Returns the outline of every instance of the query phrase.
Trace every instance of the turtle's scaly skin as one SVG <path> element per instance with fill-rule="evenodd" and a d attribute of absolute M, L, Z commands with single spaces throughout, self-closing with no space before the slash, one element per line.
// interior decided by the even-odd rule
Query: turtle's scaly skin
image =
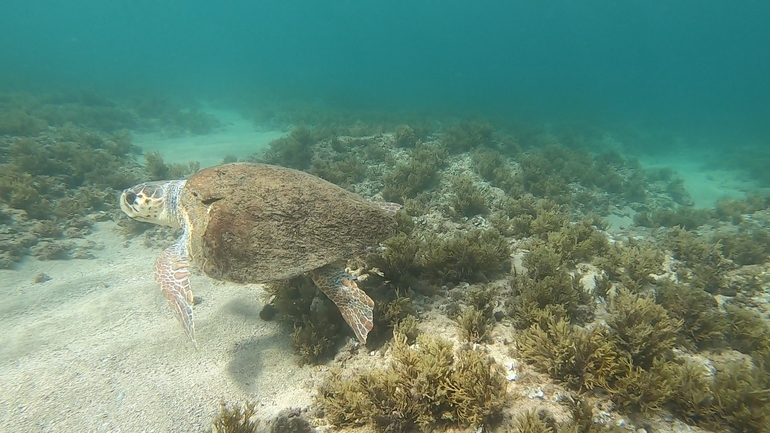
<path fill-rule="evenodd" d="M 392 215 L 400 206 L 390 203 L 376 204 L 319 178 L 300 171 L 262 164 L 235 163 L 205 169 L 186 181 L 150 182 L 125 190 L 121 197 L 121 208 L 130 216 L 139 220 L 181 227 L 185 230 L 178 242 L 165 250 L 156 262 L 155 278 L 191 340 L 195 343 L 192 306 L 193 297 L 189 282 L 189 263 L 191 258 L 209 277 L 248 284 L 285 279 L 309 271 L 315 283 L 338 307 L 360 342 L 365 343 L 368 332 L 372 329 L 374 303 L 357 285 L 354 277 L 344 270 L 344 260 L 368 246 L 375 245 L 395 233 L 396 222 Z"/>

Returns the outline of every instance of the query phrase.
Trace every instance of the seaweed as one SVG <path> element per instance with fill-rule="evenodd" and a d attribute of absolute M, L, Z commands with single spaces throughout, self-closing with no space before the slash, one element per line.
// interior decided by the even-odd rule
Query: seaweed
<path fill-rule="evenodd" d="M 305 170 L 310 167 L 315 151 L 315 147 L 320 138 L 314 134 L 308 127 L 301 125 L 292 130 L 287 136 L 279 138 L 270 142 L 268 150 L 260 154 L 254 155 L 248 159 L 255 162 L 260 162 L 282 166 L 301 170 Z"/>
<path fill-rule="evenodd" d="M 701 424 L 711 423 L 716 418 L 715 397 L 712 388 L 713 378 L 709 369 L 703 364 L 686 358 L 679 366 L 679 370 L 675 377 L 673 392 L 670 397 L 670 405 L 673 411 L 690 423 Z"/>
<path fill-rule="evenodd" d="M 627 201 L 632 202 L 644 203 L 647 199 L 647 184 L 643 173 L 635 172 L 624 181 L 622 189 L 623 193 L 623 196 Z"/>
<path fill-rule="evenodd" d="M 734 361 L 717 368 L 713 377 L 704 364 L 687 359 L 675 360 L 671 351 L 679 322 L 668 317 L 664 309 L 647 299 L 621 291 L 610 306 L 611 315 L 607 320 L 607 327 L 600 325 L 587 329 L 574 326 L 562 318 L 546 318 L 520 334 L 517 340 L 518 353 L 529 363 L 575 390 L 591 390 L 598 387 L 608 391 L 613 402 L 621 409 L 645 412 L 665 407 L 670 408 L 689 422 L 712 427 L 731 427 L 739 431 L 762 432 L 770 418 L 770 374 L 764 369 L 770 356 L 767 326 L 755 315 L 728 305 L 728 314 L 741 316 L 732 320 L 734 331 L 744 330 L 746 335 L 734 336 L 728 340 L 740 350 L 752 353 L 752 362 Z M 582 423 L 582 427 L 565 424 L 560 427 L 573 431 L 577 428 L 590 429 L 591 423 Z M 573 413 L 573 423 L 579 417 Z"/>
<path fill-rule="evenodd" d="M 510 237 L 515 236 L 518 232 L 529 229 L 529 221 L 524 222 L 524 227 L 515 226 L 514 219 L 499 211 L 495 211 L 486 218 L 491 227 L 495 229 L 505 236 Z M 521 222 L 520 219 L 515 222 Z"/>
<path fill-rule="evenodd" d="M 494 299 L 494 290 L 488 289 L 480 292 L 485 302 L 471 304 L 471 306 L 465 307 L 455 319 L 460 329 L 462 339 L 471 343 L 480 343 L 486 340 L 486 338 L 494 323 L 493 305 L 489 300 Z"/>
<path fill-rule="evenodd" d="M 705 290 L 713 294 L 719 294 L 727 289 L 726 273 L 734 265 L 724 258 L 722 251 L 722 245 L 718 242 L 709 242 L 698 237 L 694 234 L 681 228 L 673 228 L 667 232 L 664 242 L 673 252 L 675 257 L 683 261 L 691 268 L 693 276 L 685 275 L 683 277 L 690 277 L 692 285 Z"/>
<path fill-rule="evenodd" d="M 559 429 L 554 420 L 552 414 L 545 410 L 528 410 L 517 415 L 513 421 L 517 433 L 560 433 L 561 429 Z"/>
<path fill-rule="evenodd" d="M 534 280 L 541 280 L 547 277 L 557 275 L 559 270 L 562 265 L 562 257 L 554 248 L 547 244 L 535 244 L 523 258 L 522 263 L 527 270 L 527 275 Z"/>
<path fill-rule="evenodd" d="M 506 197 L 500 207 L 508 216 L 513 217 L 520 215 L 528 215 L 534 218 L 540 212 L 545 210 L 557 208 L 558 204 L 547 199 L 539 199 L 530 194 L 525 194 L 517 198 Z"/>
<path fill-rule="evenodd" d="M 333 356 L 332 352 L 338 341 L 339 337 L 337 337 L 341 327 L 341 323 L 336 320 L 331 320 L 322 314 L 315 314 L 311 316 L 303 316 L 300 321 L 295 322 L 292 337 L 293 346 L 295 353 L 299 358 L 300 365 L 307 364 L 317 364 L 327 360 Z"/>
<path fill-rule="evenodd" d="M 53 146 L 54 150 L 58 145 L 66 149 L 73 144 L 75 144 L 88 149 L 97 150 L 101 149 L 114 156 L 120 158 L 132 153 L 139 153 L 140 149 L 131 142 L 132 139 L 131 134 L 128 130 L 121 130 L 115 131 L 109 134 L 102 134 L 78 128 L 71 124 L 68 124 L 58 130 L 61 140 Z"/>
<path fill-rule="evenodd" d="M 418 141 L 417 136 L 413 128 L 408 125 L 400 125 L 395 129 L 394 138 L 394 143 L 397 147 L 414 148 Z"/>
<path fill-rule="evenodd" d="M 404 333 L 410 339 L 416 336 L 416 322 L 414 306 L 410 297 L 406 296 L 397 289 L 382 285 L 380 289 L 368 290 L 375 303 L 374 318 L 375 326 L 370 335 L 373 340 L 377 338 L 389 337 L 386 331 L 393 330 L 398 326 L 409 328 L 412 321 L 410 317 L 414 318 L 414 323 L 415 329 Z"/>
<path fill-rule="evenodd" d="M 411 160 L 408 162 L 399 164 L 391 171 L 384 176 L 384 186 L 381 192 L 382 196 L 385 200 L 404 203 L 406 199 L 416 197 L 418 193 L 423 191 L 437 184 L 439 179 L 439 173 L 434 166 L 421 163 L 415 160 Z"/>
<path fill-rule="evenodd" d="M 465 303 L 470 306 L 478 310 L 483 312 L 486 317 L 492 318 L 498 296 L 500 291 L 497 287 L 490 285 L 475 285 L 470 287 L 462 292 Z"/>
<path fill-rule="evenodd" d="M 751 433 L 761 433 L 766 432 L 770 423 L 770 384 L 767 380 L 766 375 L 758 368 L 750 363 L 743 361 L 734 361 L 717 369 L 713 382 L 712 389 L 714 396 L 714 405 L 715 416 L 718 424 L 725 424 L 733 428 L 737 431 Z"/>
<path fill-rule="evenodd" d="M 567 404 L 569 407 L 572 418 L 569 422 L 562 425 L 560 431 L 567 433 L 596 433 L 609 430 L 609 433 L 615 433 L 623 431 L 621 427 L 616 425 L 614 428 L 607 429 L 606 427 L 594 422 L 593 407 L 585 397 L 576 398 L 572 396 L 568 396 Z"/>
<path fill-rule="evenodd" d="M 9 170 L 4 172 L 0 178 L 0 199 L 6 203 L 12 208 L 24 210 L 29 218 L 34 219 L 50 219 L 53 207 L 51 200 L 45 196 L 45 184 L 50 182 L 51 177 L 33 176 L 27 173 L 20 173 L 10 168 Z M 48 182 L 40 182 L 44 180 Z"/>
<path fill-rule="evenodd" d="M 220 412 L 213 421 L 212 426 L 213 433 L 256 433 L 260 423 L 256 416 L 256 412 L 257 404 L 253 402 L 246 402 L 243 406 L 239 405 L 228 405 L 222 402 Z"/>
<path fill-rule="evenodd" d="M 12 226 L 2 228 L 0 232 L 0 269 L 8 269 L 21 260 L 26 255 L 30 253 L 30 248 L 38 243 L 38 239 L 34 236 L 25 231 L 20 231 Z"/>
<path fill-rule="evenodd" d="M 494 130 L 491 124 L 487 123 L 467 122 L 463 122 L 457 125 L 447 128 L 442 135 L 441 140 L 446 149 L 451 153 L 456 154 L 463 153 L 482 146 L 489 146 L 493 144 L 493 138 Z"/>
<path fill-rule="evenodd" d="M 474 171 L 485 180 L 490 182 L 494 182 L 498 175 L 498 170 L 507 164 L 507 159 L 499 152 L 488 149 L 475 149 L 471 154 L 471 166 Z"/>
<path fill-rule="evenodd" d="M 417 194 L 438 184 L 440 177 L 439 168 L 444 165 L 447 157 L 445 150 L 437 146 L 425 144 L 420 144 L 410 151 L 410 156 L 408 162 L 400 162 L 390 171 L 386 173 L 383 179 L 384 185 L 381 194 L 385 200 L 404 203 L 406 199 L 415 198 Z"/>
<path fill-rule="evenodd" d="M 542 239 L 546 239 L 549 232 L 554 231 L 569 223 L 569 218 L 564 207 L 548 199 L 538 199 L 530 194 L 525 194 L 517 199 L 506 197 L 500 206 L 500 213 L 496 218 L 495 226 L 507 234 L 525 237 L 536 235 Z"/>
<path fill-rule="evenodd" d="M 694 206 L 694 200 L 684 186 L 684 180 L 680 178 L 669 181 L 667 185 L 665 190 L 677 204 L 684 206 Z"/>
<path fill-rule="evenodd" d="M 550 317 L 541 324 L 537 323 L 521 333 L 516 341 L 518 352 L 525 360 L 536 368 L 575 390 L 590 390 L 596 387 L 607 389 L 622 368 L 621 360 L 627 355 L 618 350 L 607 330 L 602 326 L 586 329 L 570 324 L 567 320 Z"/>
<path fill-rule="evenodd" d="M 730 234 L 718 234 L 712 239 L 722 246 L 722 252 L 724 256 L 740 266 L 758 264 L 764 263 L 770 255 L 770 232 L 763 228 L 752 229 L 742 228 L 738 233 Z"/>
<path fill-rule="evenodd" d="M 580 323 L 591 319 L 593 312 L 592 305 L 594 301 L 591 293 L 583 289 L 579 275 L 571 275 L 567 270 L 567 262 L 577 256 L 575 248 L 569 244 L 578 240 L 567 235 L 548 236 L 550 241 L 556 239 L 563 243 L 552 242 L 563 251 L 559 253 L 550 242 L 535 241 L 530 243 L 530 251 L 523 257 L 522 264 L 527 270 L 526 275 L 515 275 L 511 280 L 514 297 L 510 305 L 509 312 L 517 328 L 525 328 L 540 321 L 546 309 L 557 317 L 562 317 Z M 571 230 L 569 224 L 559 232 Z"/>
<path fill-rule="evenodd" d="M 568 183 L 560 172 L 558 165 L 558 160 L 551 160 L 546 156 L 542 152 L 524 154 L 519 160 L 520 170 L 517 174 L 516 179 L 524 188 L 528 192 L 536 196 L 543 197 L 549 197 L 555 200 L 568 202 L 570 190 Z"/>
<path fill-rule="evenodd" d="M 519 159 L 521 170 L 517 176 L 527 192 L 542 197 L 549 197 L 561 203 L 571 203 L 575 201 L 570 193 L 572 189 L 571 184 L 577 183 L 587 190 L 598 190 L 617 195 L 628 192 L 628 188 L 640 188 L 644 194 L 643 173 L 618 156 L 621 162 L 615 162 L 601 156 L 593 157 L 585 150 L 567 148 L 563 146 L 549 144 L 544 147 L 530 151 Z M 617 172 L 622 167 L 628 174 L 624 177 Z"/>
<path fill-rule="evenodd" d="M 608 298 L 612 289 L 614 288 L 613 283 L 605 275 L 601 274 L 601 275 L 593 275 L 594 285 L 593 294 L 606 301 Z"/>
<path fill-rule="evenodd" d="M 361 149 L 361 152 L 365 160 L 371 163 L 384 163 L 393 162 L 389 159 L 391 158 L 392 149 L 383 141 L 378 140 L 372 142 Z"/>
<path fill-rule="evenodd" d="M 429 276 L 439 283 L 456 283 L 462 281 L 470 281 L 487 280 L 487 274 L 501 271 L 505 262 L 509 260 L 511 250 L 507 239 L 494 229 L 475 229 L 470 231 L 457 233 L 453 237 L 443 238 L 436 236 L 428 239 L 419 254 L 418 261 L 425 275 Z"/>
<path fill-rule="evenodd" d="M 419 274 L 420 266 L 417 260 L 418 253 L 422 247 L 422 243 L 417 239 L 402 232 L 388 239 L 383 242 L 385 249 L 378 252 L 369 254 L 366 259 L 368 266 L 378 268 L 387 279 L 397 284 L 404 282 L 408 284 L 412 280 Z"/>
<path fill-rule="evenodd" d="M 480 188 L 475 185 L 471 176 L 466 174 L 456 177 L 452 183 L 453 196 L 450 203 L 453 210 L 454 215 L 466 217 L 470 218 L 476 215 L 483 215 L 489 213 L 489 207 L 486 199 Z"/>
<path fill-rule="evenodd" d="M 169 174 L 169 167 L 164 162 L 160 152 L 154 151 L 156 152 L 150 152 L 145 154 L 146 163 L 144 169 L 148 179 L 149 180 L 153 181 L 170 179 Z"/>
<path fill-rule="evenodd" d="M 575 262 L 591 260 L 594 256 L 599 256 L 605 253 L 609 248 L 609 243 L 606 236 L 597 229 L 593 220 L 583 219 L 578 222 L 565 224 L 558 231 L 554 231 L 547 233 L 547 244 L 553 247 L 556 253 L 560 256 L 561 260 Z"/>
<path fill-rule="evenodd" d="M 393 329 L 393 333 L 403 335 L 406 339 L 407 344 L 414 344 L 420 334 L 418 326 L 418 320 L 414 315 L 410 314 L 405 317 L 397 322 Z"/>
<path fill-rule="evenodd" d="M 680 343 L 692 349 L 716 348 L 723 344 L 728 324 L 724 314 L 719 310 L 719 306 L 713 296 L 701 289 L 691 287 L 685 284 L 666 281 L 656 290 L 656 302 L 665 308 L 672 318 L 683 321 L 680 331 Z"/>
<path fill-rule="evenodd" d="M 31 231 L 36 237 L 41 238 L 57 239 L 63 237 L 63 230 L 52 221 L 48 220 L 39 221 L 33 226 Z"/>
<path fill-rule="evenodd" d="M 400 233 L 404 233 L 408 235 L 412 234 L 415 225 L 414 221 L 410 215 L 404 208 L 396 212 L 395 216 L 397 227 L 397 231 Z"/>
<path fill-rule="evenodd" d="M 72 141 L 55 131 L 35 139 L 25 138 L 13 140 L 7 150 L 8 161 L 0 171 L 0 200 L 13 208 L 25 210 L 30 219 L 56 219 L 58 223 L 103 207 L 114 200 L 114 189 L 124 188 L 134 183 L 139 177 L 136 163 L 129 157 L 116 155 L 119 151 L 107 151 L 113 140 L 94 133 L 71 132 L 76 141 Z M 130 136 L 111 137 L 124 142 L 130 147 Z"/>
<path fill-rule="evenodd" d="M 366 165 L 354 154 L 350 154 L 339 155 L 329 158 L 322 158 L 317 155 L 313 157 L 309 172 L 328 181 L 344 187 L 363 181 L 366 176 Z"/>
<path fill-rule="evenodd" d="M 140 125 L 137 116 L 127 109 L 114 104 L 90 106 L 76 103 L 67 103 L 65 104 L 42 104 L 30 111 L 31 115 L 46 121 L 49 126 L 60 127 L 70 124 L 80 127 L 105 132 L 111 132 L 128 129 L 135 129 Z"/>
<path fill-rule="evenodd" d="M 331 377 L 320 387 L 319 402 L 326 416 L 337 426 L 352 426 L 368 424 L 379 430 L 391 432 L 422 431 L 432 431 L 441 426 L 455 425 L 464 426 L 476 426 L 491 425 L 498 421 L 506 402 L 506 381 L 501 368 L 490 358 L 479 351 L 464 348 L 454 355 L 451 342 L 419 336 L 417 346 L 413 349 L 406 344 L 406 336 L 395 334 L 392 351 L 393 359 L 386 369 L 358 372 L 354 377 L 344 377 L 340 371 L 333 371 Z"/>
<path fill-rule="evenodd" d="M 676 258 L 681 260 L 690 265 L 701 263 L 715 264 L 719 262 L 721 258 L 721 244 L 714 242 L 708 242 L 688 231 L 680 227 L 674 227 L 666 232 L 666 236 L 664 240 L 665 245 L 672 250 Z"/>
<path fill-rule="evenodd" d="M 511 280 L 512 291 L 514 296 L 509 303 L 508 313 L 512 317 L 516 327 L 522 329 L 528 327 L 534 323 L 539 323 L 545 312 L 549 312 L 556 317 L 563 318 L 576 322 L 585 322 L 592 317 L 591 299 L 590 295 L 582 290 L 579 277 L 573 277 L 563 270 L 536 280 L 528 275 L 515 275 Z"/>
<path fill-rule="evenodd" d="M 300 364 L 321 362 L 332 355 L 332 351 L 341 337 L 344 324 L 343 319 L 337 307 L 325 296 L 321 295 L 308 276 L 298 276 L 285 281 L 277 282 L 266 285 L 266 291 L 271 297 L 270 303 L 274 306 L 283 321 L 293 327 L 292 339 L 294 351 L 298 356 Z"/>
<path fill-rule="evenodd" d="M 31 250 L 32 255 L 39 260 L 67 260 L 72 258 L 70 254 L 72 247 L 70 244 L 63 244 L 59 242 L 47 241 L 40 241 Z"/>
<path fill-rule="evenodd" d="M 723 221 L 728 221 L 737 225 L 745 221 L 744 215 L 751 214 L 757 211 L 766 209 L 770 204 L 770 194 L 748 194 L 745 199 L 737 199 L 729 198 L 721 199 L 716 202 L 714 212 L 716 217 Z"/>
<path fill-rule="evenodd" d="M 569 217 L 566 212 L 566 208 L 551 201 L 547 200 L 541 200 L 536 203 L 535 217 L 531 221 L 529 225 L 529 233 L 546 240 L 550 233 L 557 231 L 569 224 Z"/>
<path fill-rule="evenodd" d="M 650 275 L 660 273 L 663 262 L 663 254 L 656 246 L 648 242 L 640 242 L 629 238 L 626 244 L 615 242 L 597 261 L 598 266 L 603 269 L 610 279 L 620 283 L 630 291 L 639 291 L 645 283 L 650 282 Z"/>
<path fill-rule="evenodd" d="M 14 140 L 8 150 L 8 156 L 11 163 L 18 171 L 32 175 L 55 175 L 65 173 L 69 168 L 66 161 L 79 150 L 77 144 L 73 143 L 66 144 L 58 143 L 53 146 L 47 146 L 42 142 L 29 138 L 20 138 Z"/>
<path fill-rule="evenodd" d="M 192 161 L 187 164 L 174 163 L 170 164 L 166 164 L 158 151 L 145 154 L 146 161 L 145 172 L 150 180 L 155 180 L 182 179 L 195 173 L 200 170 L 200 163 L 196 161 Z"/>
<path fill-rule="evenodd" d="M 671 318 L 666 310 L 652 300 L 626 291 L 622 290 L 611 301 L 608 309 L 611 315 L 605 320 L 611 332 L 615 343 L 619 349 L 629 354 L 633 365 L 647 370 L 652 368 L 657 359 L 666 360 L 671 358 L 674 344 L 683 322 L 679 320 Z"/>
<path fill-rule="evenodd" d="M 706 209 L 696 209 L 691 207 L 681 206 L 674 210 L 664 209 L 651 212 L 639 212 L 634 215 L 634 223 L 641 226 L 650 228 L 667 227 L 681 227 L 687 230 L 693 230 L 707 223 L 713 216 L 713 211 Z"/>
<path fill-rule="evenodd" d="M 481 148 L 474 150 L 471 154 L 471 166 L 474 171 L 485 180 L 490 182 L 494 186 L 498 187 L 509 194 L 513 195 L 518 185 L 514 172 L 508 161 L 508 159 L 498 151 Z"/>
<path fill-rule="evenodd" d="M 727 326 L 726 337 L 730 347 L 743 353 L 748 354 L 770 350 L 770 326 L 756 313 L 748 309 L 731 304 L 726 304 L 724 307 L 726 312 Z"/>
<path fill-rule="evenodd" d="M 461 349 L 455 356 L 453 367 L 445 385 L 445 390 L 450 409 L 448 419 L 464 425 L 478 426 L 491 425 L 498 422 L 507 399 L 506 394 L 507 383 L 501 366 L 495 363 L 494 359 L 486 355 L 482 351 L 470 349 Z"/>
<path fill-rule="evenodd" d="M 71 189 L 66 192 L 64 196 L 53 203 L 52 216 L 56 218 L 60 224 L 64 221 L 68 221 L 67 224 L 72 225 L 71 221 L 87 215 L 97 211 L 109 209 L 114 200 L 115 195 L 112 191 L 92 186 L 87 187 L 80 187 L 74 190 Z"/>
<path fill-rule="evenodd" d="M 0 110 L 0 135 L 25 136 L 36 136 L 49 125 L 45 120 L 30 115 L 22 109 L 14 109 L 12 110 Z"/>
<path fill-rule="evenodd" d="M 620 409 L 639 411 L 646 414 L 650 411 L 659 409 L 672 398 L 677 382 L 678 367 L 675 363 L 658 358 L 652 358 L 650 365 L 646 368 L 633 364 L 631 359 L 623 358 L 619 361 L 624 372 L 616 377 L 611 390 L 612 399 Z"/>

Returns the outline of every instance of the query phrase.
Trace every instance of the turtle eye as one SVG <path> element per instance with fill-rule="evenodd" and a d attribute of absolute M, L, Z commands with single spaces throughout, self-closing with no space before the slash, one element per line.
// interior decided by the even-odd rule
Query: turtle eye
<path fill-rule="evenodd" d="M 134 204 L 137 197 L 137 196 L 135 193 L 131 192 L 127 192 L 125 195 L 125 201 L 128 205 L 132 205 Z"/>

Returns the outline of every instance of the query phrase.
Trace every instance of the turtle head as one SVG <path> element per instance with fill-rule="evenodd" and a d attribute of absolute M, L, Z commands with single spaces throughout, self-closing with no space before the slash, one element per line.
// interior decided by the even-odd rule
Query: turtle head
<path fill-rule="evenodd" d="M 174 227 L 178 227 L 182 225 L 179 217 L 178 200 L 181 189 L 185 182 L 184 180 L 147 182 L 125 189 L 122 193 L 120 199 L 121 209 L 130 217 L 138 221 L 147 222 Z"/>

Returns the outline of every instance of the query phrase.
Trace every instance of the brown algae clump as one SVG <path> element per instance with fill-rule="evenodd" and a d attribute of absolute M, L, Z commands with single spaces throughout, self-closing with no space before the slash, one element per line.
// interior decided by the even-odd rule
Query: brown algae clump
<path fill-rule="evenodd" d="M 327 418 L 337 426 L 371 425 L 376 428 L 394 432 L 433 431 L 437 428 L 450 425 L 467 426 L 491 425 L 497 422 L 507 401 L 506 382 L 501 367 L 488 356 L 480 351 L 466 348 L 455 352 L 451 343 L 438 339 L 419 337 L 415 347 L 408 347 L 405 336 L 396 334 L 393 341 L 392 354 L 393 358 L 389 366 L 384 369 L 361 372 L 352 377 L 347 377 L 341 372 L 335 372 L 320 389 L 319 402 Z"/>

